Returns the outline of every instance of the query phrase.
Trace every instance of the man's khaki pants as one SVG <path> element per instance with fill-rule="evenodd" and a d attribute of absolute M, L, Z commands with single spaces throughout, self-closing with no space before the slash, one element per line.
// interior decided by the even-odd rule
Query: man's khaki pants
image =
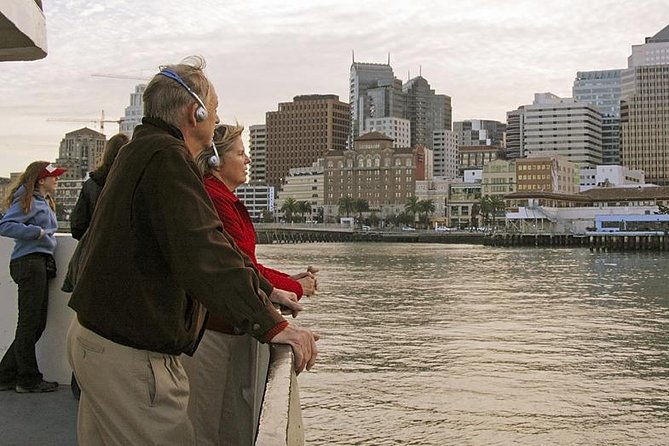
<path fill-rule="evenodd" d="M 81 446 L 106 445 L 122 446 L 135 445 L 165 445 L 190 446 L 194 444 L 194 432 L 187 415 L 189 392 L 188 379 L 182 367 L 179 357 L 126 347 L 98 335 L 80 325 L 75 316 L 68 334 L 68 350 L 69 360 L 81 389 L 81 396 L 78 413 L 78 441 Z"/>

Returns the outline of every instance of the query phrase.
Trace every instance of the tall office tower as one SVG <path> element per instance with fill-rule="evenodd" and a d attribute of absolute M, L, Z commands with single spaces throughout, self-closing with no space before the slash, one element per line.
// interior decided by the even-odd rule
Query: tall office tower
<path fill-rule="evenodd" d="M 411 145 L 421 145 L 426 146 L 431 149 L 433 146 L 433 133 L 437 130 L 451 130 L 451 125 L 452 119 L 451 98 L 446 95 L 437 94 L 431 88 L 427 80 L 420 75 L 406 82 L 403 86 L 403 90 L 406 95 L 406 118 L 410 120 L 411 124 Z"/>
<path fill-rule="evenodd" d="M 278 191 L 290 168 L 308 166 L 331 150 L 345 149 L 350 129 L 350 105 L 340 101 L 338 95 L 306 95 L 294 97 L 293 102 L 279 103 L 278 111 L 266 112 L 266 182 Z"/>
<path fill-rule="evenodd" d="M 95 169 L 101 162 L 107 137 L 103 134 L 88 128 L 83 128 L 78 130 L 67 133 L 60 143 L 59 152 L 59 156 L 56 161 L 57 165 L 67 169 L 60 179 L 65 180 L 78 180 L 82 179 L 91 171 Z"/>
<path fill-rule="evenodd" d="M 140 124 L 143 116 L 143 94 L 146 88 L 146 84 L 139 84 L 135 86 L 135 91 L 130 96 L 130 105 L 125 108 L 125 114 L 120 124 L 120 132 L 125 134 L 131 139 L 135 127 Z"/>
<path fill-rule="evenodd" d="M 353 146 L 353 140 L 364 133 L 365 121 L 372 111 L 372 106 L 370 98 L 367 93 L 371 89 L 379 89 L 373 94 L 376 99 L 374 106 L 374 117 L 394 116 L 390 114 L 380 115 L 381 111 L 386 109 L 393 110 L 398 107 L 401 109 L 401 105 L 396 104 L 399 100 L 394 99 L 391 92 L 397 90 L 394 74 L 389 59 L 387 64 L 364 63 L 353 61 L 350 70 L 350 109 L 351 123 L 349 147 Z M 383 105 L 379 104 L 383 98 Z"/>
<path fill-rule="evenodd" d="M 517 109 L 507 113 L 506 144 L 506 155 L 508 159 L 524 158 L 526 155 L 524 145 L 523 133 L 525 122 L 525 106 L 521 106 Z"/>
<path fill-rule="evenodd" d="M 457 148 L 457 137 L 454 131 L 446 130 L 436 130 L 433 135 L 434 173 L 434 177 L 442 177 L 446 179 L 452 179 L 456 178 L 458 173 Z"/>
<path fill-rule="evenodd" d="M 573 98 L 579 101 L 588 103 L 596 108 L 603 115 L 602 134 L 602 164 L 609 165 L 620 165 L 620 113 L 621 79 L 622 69 L 617 69 L 608 70 L 577 72 L 576 78 L 573 85 Z"/>
<path fill-rule="evenodd" d="M 568 161 L 582 165 L 598 165 L 602 163 L 602 114 L 589 104 L 577 101 L 572 98 L 561 98 L 550 93 L 535 94 L 535 99 L 532 105 L 525 106 L 525 112 L 524 131 L 522 135 L 525 152 L 536 155 L 540 153 L 560 155 L 565 157 Z"/>
<path fill-rule="evenodd" d="M 266 126 L 262 124 L 260 125 L 251 125 L 249 128 L 249 152 L 251 160 L 250 171 L 250 181 L 254 183 L 266 182 L 266 165 L 267 161 L 266 156 Z"/>
<path fill-rule="evenodd" d="M 406 119 L 395 117 L 383 117 L 379 118 L 369 118 L 365 120 L 365 134 L 371 132 L 377 131 L 393 139 L 394 140 L 393 147 L 410 147 L 411 142 L 410 121 Z"/>
<path fill-rule="evenodd" d="M 632 54 L 628 59 L 628 69 L 623 71 L 621 102 L 621 152 L 622 164 L 630 168 L 643 170 L 647 182 L 664 186 L 669 184 L 669 25 L 651 38 L 646 38 L 645 44 L 632 46 Z"/>
<path fill-rule="evenodd" d="M 458 145 L 472 146 L 473 145 L 500 145 L 503 143 L 507 125 L 498 121 L 488 120 L 473 119 L 471 120 L 459 121 L 453 122 L 453 130 L 456 135 L 458 141 Z"/>

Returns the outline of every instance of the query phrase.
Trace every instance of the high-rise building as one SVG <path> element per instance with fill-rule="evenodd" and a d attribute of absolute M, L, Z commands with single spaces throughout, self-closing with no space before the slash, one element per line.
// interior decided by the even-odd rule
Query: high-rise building
<path fill-rule="evenodd" d="M 472 146 L 473 145 L 501 145 L 504 141 L 504 133 L 506 132 L 507 124 L 492 120 L 471 119 L 473 120 L 459 121 L 453 122 L 453 131 L 456 135 L 458 145 Z"/>
<path fill-rule="evenodd" d="M 632 46 L 632 54 L 628 59 L 628 69 L 623 71 L 621 102 L 621 163 L 631 169 L 639 169 L 644 171 L 646 181 L 662 186 L 669 185 L 669 25 L 651 38 L 647 38 L 645 44 Z"/>
<path fill-rule="evenodd" d="M 446 95 L 435 93 L 426 79 L 420 76 L 411 79 L 404 83 L 395 77 L 388 58 L 388 64 L 377 64 L 353 62 L 350 73 L 350 99 L 352 126 L 349 148 L 353 146 L 354 139 L 364 133 L 376 130 L 394 137 L 366 121 L 384 118 L 400 118 L 410 121 L 410 146 L 422 145 L 431 149 L 433 145 L 433 132 L 439 130 L 451 130 L 452 117 L 451 98 Z M 395 147 L 406 147 L 402 143 L 397 143 Z"/>
<path fill-rule="evenodd" d="M 514 159 L 526 157 L 523 135 L 525 122 L 525 106 L 521 106 L 517 109 L 507 113 L 506 144 L 506 154 L 508 159 Z"/>
<path fill-rule="evenodd" d="M 620 102 L 622 82 L 622 69 L 618 69 L 577 72 L 576 78 L 573 85 L 573 99 L 593 105 L 603 116 L 602 128 L 602 164 L 609 165 L 620 164 Z"/>
<path fill-rule="evenodd" d="M 258 183 L 265 182 L 266 180 L 267 155 L 266 150 L 266 127 L 263 123 L 262 125 L 251 125 L 249 128 L 249 152 L 251 160 L 250 171 L 250 181 Z"/>
<path fill-rule="evenodd" d="M 143 94 L 146 88 L 146 84 L 139 84 L 135 86 L 135 91 L 130 96 L 130 105 L 125 108 L 125 114 L 120 123 L 120 132 L 125 134 L 131 139 L 136 126 L 140 124 L 143 116 Z"/>
<path fill-rule="evenodd" d="M 372 106 L 370 98 L 367 93 L 371 89 L 375 89 L 380 86 L 394 86 L 396 78 L 390 65 L 390 60 L 385 64 L 366 63 L 356 62 L 353 60 L 350 70 L 350 108 L 351 124 L 349 146 L 352 146 L 355 138 L 364 133 L 365 123 L 365 119 L 370 116 L 372 110 Z M 387 104 L 389 108 L 394 99 L 386 98 L 382 87 L 374 96 L 378 99 L 375 105 L 374 116 L 379 117 L 394 116 L 390 114 L 380 115 L 381 111 L 386 109 Z M 383 107 L 379 103 L 379 96 L 383 96 L 384 102 Z"/>
<path fill-rule="evenodd" d="M 418 76 L 406 82 L 403 86 L 403 90 L 406 95 L 406 118 L 410 120 L 411 124 L 411 145 L 422 145 L 432 149 L 433 147 L 433 135 L 435 130 L 451 130 L 452 122 L 452 116 L 451 99 L 448 95 L 436 94 L 426 79 L 421 76 Z"/>
<path fill-rule="evenodd" d="M 446 130 L 436 130 L 433 134 L 434 173 L 434 177 L 441 177 L 447 179 L 455 179 L 458 175 L 458 164 L 457 137 L 454 131 Z"/>
<path fill-rule="evenodd" d="M 293 102 L 279 103 L 278 111 L 266 112 L 266 182 L 278 190 L 289 172 L 289 168 L 308 166 L 332 150 L 345 149 L 350 129 L 350 105 L 340 101 L 338 95 L 306 95 L 294 97 Z"/>
<path fill-rule="evenodd" d="M 524 110 L 523 145 L 525 153 L 552 155 L 562 155 L 569 161 L 582 165 L 597 165 L 602 164 L 602 114 L 591 105 L 569 98 L 561 98 L 550 93 L 535 94 L 535 101 L 530 105 L 526 105 Z"/>
<path fill-rule="evenodd" d="M 411 144 L 411 130 L 410 121 L 406 119 L 395 117 L 383 117 L 377 118 L 371 117 L 365 120 L 365 133 L 377 131 L 393 139 L 394 141 L 393 147 L 409 147 Z"/>
<path fill-rule="evenodd" d="M 85 127 L 75 131 L 67 133 L 61 141 L 59 149 L 59 156 L 56 161 L 57 165 L 66 169 L 66 171 L 60 179 L 63 180 L 80 180 L 86 177 L 87 173 L 93 170 L 100 164 L 104 150 L 106 139 L 105 135 L 94 130 Z"/>

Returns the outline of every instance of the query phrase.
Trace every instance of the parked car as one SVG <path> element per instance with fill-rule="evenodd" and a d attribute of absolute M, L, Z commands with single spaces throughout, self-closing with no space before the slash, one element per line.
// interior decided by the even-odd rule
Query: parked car
<path fill-rule="evenodd" d="M 362 225 L 361 227 L 362 231 L 370 231 L 371 229 L 371 227 L 367 225 Z"/>
<path fill-rule="evenodd" d="M 415 231 L 416 229 L 410 226 L 405 226 L 400 229 L 403 231 Z"/>
<path fill-rule="evenodd" d="M 437 226 L 435 229 L 436 232 L 451 232 L 452 230 L 451 228 L 444 226 Z"/>

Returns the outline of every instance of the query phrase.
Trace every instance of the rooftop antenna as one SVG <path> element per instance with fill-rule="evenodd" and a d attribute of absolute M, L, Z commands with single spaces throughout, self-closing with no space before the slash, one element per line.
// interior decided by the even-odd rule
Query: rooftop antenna
<path fill-rule="evenodd" d="M 388 52 L 388 56 L 387 65 L 390 66 L 391 61 L 390 52 Z"/>
<path fill-rule="evenodd" d="M 420 64 L 419 67 L 419 76 L 422 77 L 422 64 Z"/>
<path fill-rule="evenodd" d="M 352 50 L 352 63 L 355 63 L 354 50 Z"/>
<path fill-rule="evenodd" d="M 407 81 L 411 79 L 410 72 L 410 70 L 408 70 L 408 76 Z"/>

